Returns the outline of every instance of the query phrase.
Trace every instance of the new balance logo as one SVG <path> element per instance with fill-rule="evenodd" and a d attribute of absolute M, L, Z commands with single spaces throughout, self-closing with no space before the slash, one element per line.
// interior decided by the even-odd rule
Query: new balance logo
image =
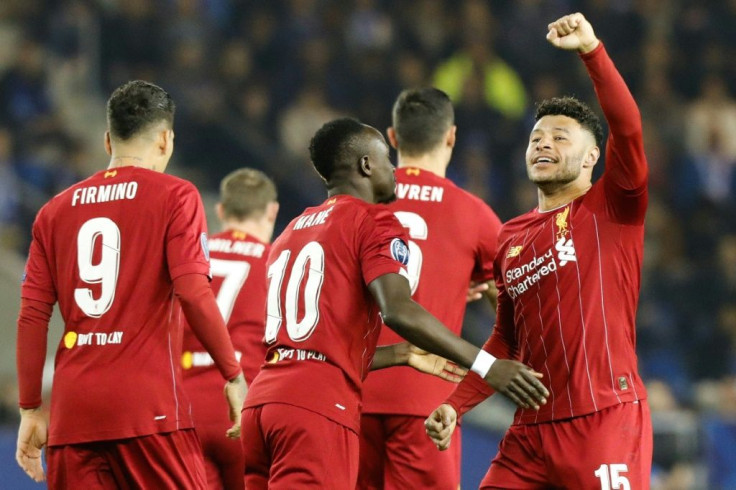
<path fill-rule="evenodd" d="M 559 266 L 565 266 L 567 262 L 571 262 L 576 261 L 576 253 L 572 239 L 566 239 L 563 237 L 556 242 L 555 247 L 558 253 Z"/>

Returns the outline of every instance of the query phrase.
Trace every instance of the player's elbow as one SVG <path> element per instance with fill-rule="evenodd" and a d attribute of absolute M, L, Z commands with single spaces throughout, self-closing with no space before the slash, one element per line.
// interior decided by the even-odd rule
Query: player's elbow
<path fill-rule="evenodd" d="M 393 301 L 384 305 L 381 310 L 382 319 L 385 324 L 400 334 L 403 331 L 411 330 L 413 324 L 412 319 L 413 315 L 411 313 L 410 302 L 398 301 Z"/>

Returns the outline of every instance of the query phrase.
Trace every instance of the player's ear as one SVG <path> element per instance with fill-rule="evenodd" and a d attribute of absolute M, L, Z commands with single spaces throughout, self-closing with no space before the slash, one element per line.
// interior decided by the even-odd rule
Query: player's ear
<path fill-rule="evenodd" d="M 598 146 L 592 146 L 588 151 L 585 159 L 583 163 L 583 168 L 593 168 L 599 159 L 600 155 L 600 150 Z"/>
<path fill-rule="evenodd" d="M 277 218 L 279 207 L 279 203 L 275 201 L 268 203 L 267 207 L 266 208 L 266 215 L 269 222 L 275 222 Z"/>
<path fill-rule="evenodd" d="M 456 125 L 452 125 L 448 130 L 446 133 L 446 139 L 445 137 L 446 145 L 451 148 L 454 148 L 456 141 L 456 135 L 457 127 Z"/>
<path fill-rule="evenodd" d="M 106 131 L 104 135 L 104 145 L 106 153 L 111 156 L 112 155 L 111 140 L 110 132 Z"/>
<path fill-rule="evenodd" d="M 363 155 L 359 161 L 359 171 L 361 175 L 368 176 L 372 176 L 372 169 L 370 160 L 368 155 Z"/>
<path fill-rule="evenodd" d="M 398 150 L 398 142 L 395 130 L 393 127 L 388 127 L 386 131 L 387 136 L 390 144 L 392 148 Z"/>
<path fill-rule="evenodd" d="M 219 221 L 224 221 L 224 209 L 222 203 L 219 202 L 215 204 L 215 211 Z"/>
<path fill-rule="evenodd" d="M 169 129 L 164 129 L 158 133 L 157 141 L 157 145 L 162 155 L 170 155 L 173 153 L 174 135 L 173 130 Z"/>

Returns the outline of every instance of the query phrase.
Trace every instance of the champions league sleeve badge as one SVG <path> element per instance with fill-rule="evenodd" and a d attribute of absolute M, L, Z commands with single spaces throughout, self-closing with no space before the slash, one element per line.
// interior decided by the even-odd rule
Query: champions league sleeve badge
<path fill-rule="evenodd" d="M 398 238 L 394 238 L 391 242 L 390 246 L 390 250 L 392 258 L 398 262 L 405 266 L 409 264 L 409 251 L 407 246 L 402 240 Z"/>

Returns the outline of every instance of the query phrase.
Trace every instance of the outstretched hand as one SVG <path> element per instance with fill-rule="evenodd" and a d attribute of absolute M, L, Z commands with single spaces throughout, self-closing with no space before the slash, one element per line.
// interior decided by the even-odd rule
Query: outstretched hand
<path fill-rule="evenodd" d="M 224 394 L 229 406 L 229 419 L 233 422 L 233 426 L 227 430 L 226 434 L 227 438 L 236 439 L 240 437 L 241 427 L 241 413 L 247 392 L 247 385 L 242 373 L 235 378 L 227 382 L 224 389 Z"/>
<path fill-rule="evenodd" d="M 423 350 L 411 344 L 408 344 L 409 351 L 407 361 L 408 365 L 419 371 L 433 375 L 449 381 L 457 383 L 461 381 L 467 372 L 467 370 L 461 367 L 456 365 L 444 358 Z"/>
<path fill-rule="evenodd" d="M 599 43 L 591 25 L 581 13 L 574 13 L 563 17 L 549 24 L 546 39 L 552 44 L 560 49 L 569 50 L 576 50 L 581 53 L 586 53 L 595 49 Z"/>
<path fill-rule="evenodd" d="M 517 361 L 505 359 L 497 359 L 491 367 L 485 378 L 486 382 L 495 390 L 510 398 L 516 405 L 522 408 L 532 408 L 537 410 L 547 402 L 548 391 L 540 381 L 542 374 Z"/>
<path fill-rule="evenodd" d="M 448 404 L 442 404 L 429 415 L 424 424 L 426 433 L 439 450 L 444 451 L 449 447 L 457 422 L 457 413 L 453 407 Z"/>
<path fill-rule="evenodd" d="M 21 418 L 17 441 L 16 460 L 21 468 L 36 482 L 41 482 L 45 480 L 45 475 L 41 460 L 41 450 L 47 444 L 48 431 L 48 427 L 46 419 L 40 409 L 20 409 Z"/>

